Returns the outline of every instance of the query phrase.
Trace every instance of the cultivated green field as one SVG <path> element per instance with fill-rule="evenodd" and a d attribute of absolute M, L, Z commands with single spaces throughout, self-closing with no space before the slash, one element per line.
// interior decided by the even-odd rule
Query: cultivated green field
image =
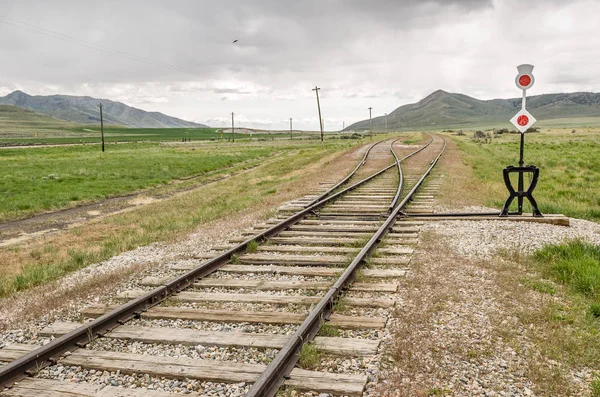
<path fill-rule="evenodd" d="M 558 130 L 544 130 L 540 133 L 526 134 L 525 141 L 525 163 L 537 165 L 541 169 L 539 182 L 534 194 L 543 213 L 561 213 L 568 216 L 600 221 L 600 133 L 596 130 L 574 131 L 568 129 Z M 471 133 L 464 136 L 455 136 L 459 149 L 464 152 L 464 160 L 472 169 L 479 182 L 485 184 L 486 204 L 500 209 L 508 195 L 502 179 L 502 169 L 508 165 L 518 165 L 519 147 L 519 134 L 504 134 L 487 141 L 473 139 Z"/>

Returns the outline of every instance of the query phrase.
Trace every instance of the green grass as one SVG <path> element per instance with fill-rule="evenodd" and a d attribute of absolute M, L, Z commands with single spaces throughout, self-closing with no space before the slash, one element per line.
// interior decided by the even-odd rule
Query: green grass
<path fill-rule="evenodd" d="M 600 397 L 600 375 L 596 375 L 595 379 L 592 382 L 590 386 L 591 390 L 591 397 Z"/>
<path fill-rule="evenodd" d="M 534 195 L 543 214 L 559 214 L 596 221 L 600 221 L 600 158 L 598 151 L 600 143 L 600 132 L 583 132 L 572 134 L 570 129 L 559 132 L 545 132 L 525 135 L 524 163 L 537 165 L 540 169 L 540 179 Z M 486 205 L 501 208 L 508 195 L 503 182 L 502 169 L 509 165 L 518 165 L 519 147 L 519 134 L 504 134 L 488 144 L 473 140 L 470 135 L 463 137 L 453 137 L 457 142 L 457 146 L 464 154 L 464 160 L 472 169 L 477 183 L 482 183 L 483 200 Z M 516 199 L 511 209 L 516 209 Z M 530 212 L 530 206 L 526 204 L 526 209 Z"/>
<path fill-rule="evenodd" d="M 449 394 L 451 392 L 450 391 L 444 388 L 433 387 L 427 391 L 427 395 L 430 396 L 445 396 Z"/>
<path fill-rule="evenodd" d="M 523 280 L 524 285 L 528 286 L 538 292 L 545 294 L 554 295 L 556 294 L 556 290 L 555 286 L 551 283 L 543 280 L 535 280 L 528 278 Z"/>
<path fill-rule="evenodd" d="M 597 334 L 600 330 L 600 290 L 600 246 L 591 244 L 580 240 L 573 240 L 562 244 L 545 246 L 534 253 L 533 259 L 543 276 L 551 279 L 565 286 L 572 298 L 577 302 L 570 307 L 556 304 L 551 309 L 552 320 L 568 323 L 579 321 L 583 323 L 586 321 L 576 319 L 579 317 L 586 317 L 589 324 L 584 325 Z M 537 289 L 534 285 L 543 284 L 549 285 L 542 281 L 538 281 L 538 284 L 533 284 L 533 288 Z"/>
<path fill-rule="evenodd" d="M 69 123 L 58 120 L 42 118 L 24 122 L 16 128 L 14 124 L 3 123 L 1 108 L 0 111 L 0 146 L 15 145 L 71 144 L 94 143 L 98 145 L 101 141 L 101 131 L 100 126 L 94 125 L 88 126 Z M 109 125 L 104 127 L 104 139 L 106 143 L 128 142 L 132 143 L 143 142 L 181 142 L 188 139 L 193 142 L 204 141 L 212 141 L 229 142 L 233 136 L 230 132 L 221 133 L 219 129 L 213 128 L 131 128 Z M 251 134 L 236 132 L 234 136 L 236 143 L 255 141 L 289 140 L 289 134 L 260 132 Z M 317 134 L 300 133 L 294 134 L 293 139 L 298 141 L 303 140 L 318 140 Z M 342 138 L 328 133 L 324 138 L 328 140 Z M 343 135 L 347 139 L 351 136 Z"/>
<path fill-rule="evenodd" d="M 259 244 L 254 240 L 253 240 L 249 242 L 247 248 L 247 252 L 252 253 L 253 253 L 257 252 Z"/>
<path fill-rule="evenodd" d="M 324 323 L 318 332 L 317 336 L 332 337 L 340 337 L 341 335 L 341 331 L 337 328 L 328 323 Z"/>
<path fill-rule="evenodd" d="M 568 287 L 574 292 L 582 295 L 600 304 L 600 247 L 580 240 L 574 240 L 563 244 L 547 246 L 537 251 L 534 256 L 535 260 L 540 266 L 544 275 Z"/>
<path fill-rule="evenodd" d="M 335 303 L 333 309 L 334 312 L 340 314 L 338 313 L 342 313 L 347 310 L 347 306 L 343 297 L 340 297 Z"/>
<path fill-rule="evenodd" d="M 306 369 L 313 369 L 317 368 L 320 363 L 321 359 L 323 355 L 316 345 L 312 343 L 305 343 L 302 347 L 300 352 L 298 364 L 301 368 Z"/>
<path fill-rule="evenodd" d="M 58 147 L 27 149 L 5 149 L 0 151 L 0 189 L 3 193 L 0 197 L 0 220 L 4 221 L 38 213 L 68 207 L 73 203 L 104 199 L 163 184 L 176 179 L 199 175 L 232 166 L 244 161 L 255 160 L 272 154 L 281 149 L 274 147 L 248 147 L 244 148 L 228 147 L 201 148 L 173 147 L 156 144 L 125 144 L 112 146 L 108 152 L 103 153 L 91 146 Z"/>
<path fill-rule="evenodd" d="M 301 170 L 322 160 L 324 156 L 329 156 L 351 148 L 357 143 L 339 140 L 327 145 L 323 152 L 318 143 L 311 142 L 290 146 L 271 143 L 277 148 L 270 150 L 285 151 L 282 155 L 245 174 L 236 175 L 226 180 L 161 201 L 142 206 L 133 211 L 107 217 L 98 222 L 75 228 L 48 238 L 43 245 L 21 246 L 0 249 L 0 292 L 0 296 L 7 296 L 17 291 L 57 279 L 76 270 L 135 248 L 159 241 L 174 241 L 205 223 L 241 212 L 251 207 L 264 205 L 273 206 L 269 201 L 273 195 L 267 192 L 274 189 L 284 192 L 303 182 Z M 258 148 L 245 148 L 251 152 Z M 315 295 L 315 291 L 308 292 Z"/>

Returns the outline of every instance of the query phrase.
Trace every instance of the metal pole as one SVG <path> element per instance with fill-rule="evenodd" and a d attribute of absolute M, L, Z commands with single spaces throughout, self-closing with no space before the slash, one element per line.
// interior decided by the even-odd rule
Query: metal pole
<path fill-rule="evenodd" d="M 519 166 L 523 168 L 524 162 L 524 137 L 525 133 L 521 133 L 520 142 L 520 149 Z M 518 189 L 521 193 L 524 189 L 524 176 L 523 172 L 518 172 Z M 519 196 L 517 199 L 518 205 L 518 213 L 522 215 L 523 207 L 523 197 Z M 522 103 L 522 109 L 526 109 L 526 91 L 524 88 L 523 92 Z"/>
<path fill-rule="evenodd" d="M 235 141 L 234 132 L 235 134 L 234 123 L 234 112 L 231 113 L 232 117 L 232 143 L 236 142 Z"/>
<path fill-rule="evenodd" d="M 292 118 L 288 119 L 290 120 L 290 140 L 293 140 L 292 129 Z"/>
<path fill-rule="evenodd" d="M 372 120 L 371 115 L 372 107 L 370 107 L 368 108 L 369 112 L 370 130 L 370 137 L 372 140 Z"/>
<path fill-rule="evenodd" d="M 386 134 L 388 133 L 388 129 L 387 118 L 387 113 L 385 113 L 385 128 Z"/>
<path fill-rule="evenodd" d="M 100 108 L 100 112 L 101 130 L 102 148 L 102 152 L 106 151 L 105 150 L 105 145 L 103 127 L 103 116 L 102 105 L 100 102 L 99 106 Z"/>
<path fill-rule="evenodd" d="M 320 103 L 319 98 L 318 92 L 320 89 L 319 87 L 315 86 L 316 87 L 312 90 L 316 92 L 317 103 L 318 107 L 318 111 L 320 124 L 320 128 L 321 138 L 322 148 L 324 147 L 323 128 L 323 121 L 321 115 Z"/>

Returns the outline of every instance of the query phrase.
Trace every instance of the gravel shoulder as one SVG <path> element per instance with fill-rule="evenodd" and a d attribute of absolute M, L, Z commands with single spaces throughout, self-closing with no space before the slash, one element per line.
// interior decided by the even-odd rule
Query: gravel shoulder
<path fill-rule="evenodd" d="M 542 224 L 490 221 L 455 221 L 429 222 L 424 225 L 419 246 L 408 274 L 401 287 L 403 306 L 398 308 L 394 319 L 392 340 L 386 347 L 387 354 L 378 391 L 381 395 L 416 396 L 446 395 L 451 396 L 591 396 L 590 385 L 598 369 L 552 359 L 547 353 L 546 345 L 539 342 L 549 335 L 536 320 L 549 304 L 570 304 L 569 300 L 560 294 L 549 296 L 536 291 L 525 285 L 524 280 L 537 278 L 535 271 L 514 258 L 527 255 L 544 245 L 578 238 L 600 245 L 600 224 L 572 218 L 572 227 Z M 562 333 L 578 332 L 576 328 L 565 325 Z"/>

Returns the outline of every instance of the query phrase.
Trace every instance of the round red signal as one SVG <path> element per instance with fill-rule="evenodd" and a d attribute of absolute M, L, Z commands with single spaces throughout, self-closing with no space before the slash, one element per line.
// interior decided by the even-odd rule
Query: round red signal
<path fill-rule="evenodd" d="M 529 122 L 529 118 L 525 115 L 520 115 L 517 119 L 517 123 L 521 126 L 526 126 Z"/>
<path fill-rule="evenodd" d="M 522 75 L 519 79 L 519 84 L 524 87 L 528 86 L 531 82 L 531 77 L 527 75 Z"/>

